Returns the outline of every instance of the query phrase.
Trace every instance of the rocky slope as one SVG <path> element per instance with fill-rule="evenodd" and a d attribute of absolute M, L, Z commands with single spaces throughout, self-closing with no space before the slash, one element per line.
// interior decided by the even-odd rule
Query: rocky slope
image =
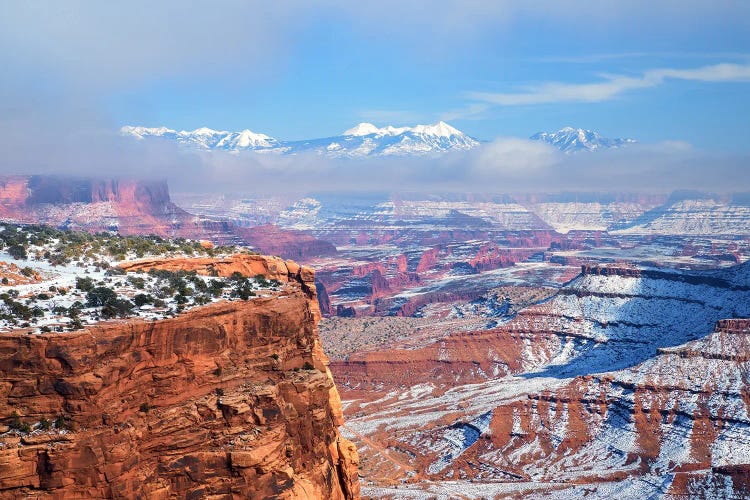
<path fill-rule="evenodd" d="M 6 334 L 0 337 L 0 413 L 6 426 L 0 438 L 0 498 L 226 498 L 358 498 L 357 450 L 336 431 L 342 420 L 339 398 L 318 340 L 316 323 L 319 318 L 313 271 L 286 260 L 244 256 L 214 264 L 190 259 L 141 262 L 138 268 L 190 269 L 227 275 L 237 271 L 252 275 L 260 273 L 288 284 L 278 294 L 254 298 L 249 301 L 222 302 L 194 309 L 175 318 L 151 322 L 132 320 L 104 323 L 78 332 L 43 335 Z M 56 420 L 55 426 L 36 424 Z"/>
<path fill-rule="evenodd" d="M 704 193 L 678 192 L 672 194 L 666 203 L 653 208 L 634 219 L 630 223 L 613 225 L 613 234 L 628 235 L 652 235 L 656 234 L 673 235 L 700 235 L 713 237 L 726 236 L 745 237 L 750 231 L 750 201 L 746 195 L 724 196 L 709 195 Z"/>
<path fill-rule="evenodd" d="M 746 498 L 750 493 L 747 475 L 750 470 L 750 395 L 748 375 L 750 356 L 750 319 L 720 320 L 711 335 L 673 348 L 662 349 L 657 356 L 635 367 L 602 376 L 579 377 L 559 389 L 530 395 L 528 399 L 501 406 L 493 411 L 488 433 L 491 437 L 462 456 L 462 468 L 474 460 L 494 462 L 497 468 L 513 472 L 524 478 L 566 480 L 621 481 L 620 492 L 630 498 L 663 494 L 696 498 Z M 490 477 L 491 470 L 479 474 Z"/>

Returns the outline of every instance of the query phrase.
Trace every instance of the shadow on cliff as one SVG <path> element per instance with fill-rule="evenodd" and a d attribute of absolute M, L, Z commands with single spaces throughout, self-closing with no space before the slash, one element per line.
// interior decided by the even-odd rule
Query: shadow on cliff
<path fill-rule="evenodd" d="M 550 364 L 540 370 L 521 375 L 528 378 L 544 377 L 567 378 L 624 369 L 640 364 L 657 355 L 658 349 L 676 346 L 707 336 L 714 330 L 715 323 L 721 319 L 750 316 L 750 286 L 746 277 L 750 264 L 732 267 L 733 272 L 721 271 L 687 273 L 687 281 L 641 277 L 628 298 L 590 295 L 596 291 L 582 288 L 576 295 L 575 282 L 570 288 L 562 290 L 552 301 L 576 300 L 575 307 L 580 307 L 581 316 L 604 341 L 597 341 L 581 337 L 562 334 L 559 356 L 568 342 L 573 344 L 572 357 L 560 363 Z"/>

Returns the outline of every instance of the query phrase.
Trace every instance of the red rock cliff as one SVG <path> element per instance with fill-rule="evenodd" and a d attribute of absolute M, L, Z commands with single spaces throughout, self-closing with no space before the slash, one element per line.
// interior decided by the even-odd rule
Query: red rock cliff
<path fill-rule="evenodd" d="M 342 422 L 340 401 L 317 337 L 318 308 L 312 270 L 271 258 L 264 265 L 277 271 L 266 275 L 291 283 L 280 295 L 247 301 L 221 302 L 192 310 L 176 318 L 155 322 L 134 320 L 101 324 L 79 332 L 35 336 L 9 333 L 0 337 L 0 414 L 7 424 L 14 410 L 29 424 L 63 415 L 70 431 L 48 430 L 19 435 L 14 430 L 0 436 L 0 498 L 209 498 L 358 499 L 357 451 L 336 429 Z M 226 264 L 219 272 L 230 274 L 239 267 Z M 251 260 L 257 265 L 263 259 L 255 256 Z"/>

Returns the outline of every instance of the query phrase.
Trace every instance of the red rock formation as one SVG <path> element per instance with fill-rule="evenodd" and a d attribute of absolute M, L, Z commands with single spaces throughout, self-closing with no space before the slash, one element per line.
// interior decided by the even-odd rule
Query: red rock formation
<path fill-rule="evenodd" d="M 449 335 L 424 347 L 403 349 L 399 345 L 384 350 L 353 353 L 346 361 L 331 361 L 331 369 L 341 386 L 358 388 L 369 391 L 375 388 L 403 388 L 415 383 L 426 381 L 447 387 L 456 385 L 486 381 L 488 377 L 496 377 L 519 372 L 526 368 L 524 356 L 542 359 L 549 356 L 551 351 L 558 347 L 560 343 L 557 337 L 548 332 L 511 332 L 498 329 L 475 332 L 463 332 Z M 347 393 L 347 400 L 352 396 L 348 389 L 341 389 Z"/>
<path fill-rule="evenodd" d="M 315 282 L 318 297 L 318 301 L 322 316 L 332 316 L 333 310 L 331 303 L 330 298 L 324 285 L 321 282 L 317 281 Z"/>
<path fill-rule="evenodd" d="M 386 267 L 383 263 L 377 262 L 368 263 L 357 265 L 352 268 L 351 275 L 357 277 L 361 278 L 366 276 L 372 272 L 376 270 L 382 274 L 386 274 Z"/>
<path fill-rule="evenodd" d="M 358 498 L 357 455 L 353 445 L 339 435 L 336 427 L 342 423 L 340 401 L 317 337 L 318 308 L 312 271 L 290 262 L 253 256 L 243 256 L 214 265 L 220 274 L 248 270 L 290 283 L 279 296 L 232 302 L 221 302 L 192 310 L 176 318 L 154 322 L 134 320 L 105 323 L 78 332 L 49 335 L 6 334 L 0 337 L 0 413 L 7 423 L 14 410 L 26 424 L 63 415 L 69 431 L 41 430 L 19 435 L 15 430 L 0 436 L 0 498 L 220 498 L 341 499 Z M 208 270 L 210 263 L 185 260 L 165 262 L 165 268 Z M 138 269 L 159 267 L 157 262 L 149 262 Z"/>
<path fill-rule="evenodd" d="M 332 243 L 318 239 L 301 231 L 283 229 L 273 225 L 263 225 L 250 228 L 237 227 L 233 230 L 241 239 L 262 253 L 272 255 L 278 255 L 283 257 L 300 261 L 305 261 L 313 257 L 336 255 L 336 248 Z"/>
<path fill-rule="evenodd" d="M 431 269 L 438 263 L 439 257 L 439 248 L 433 248 L 424 252 L 420 258 L 419 262 L 416 268 L 416 273 L 422 273 L 427 271 Z"/>
<path fill-rule="evenodd" d="M 16 212 L 21 208 L 25 206 L 29 194 L 28 183 L 28 177 L 22 176 L 9 176 L 0 178 L 0 214 L 4 217 L 13 217 Z"/>
<path fill-rule="evenodd" d="M 481 246 L 475 257 L 468 262 L 476 271 L 483 272 L 513 265 L 513 264 L 527 259 L 538 250 L 528 249 L 505 249 L 493 244 Z"/>
<path fill-rule="evenodd" d="M 1 278 L 0 286 L 10 286 L 34 283 L 40 282 L 42 278 L 38 272 L 34 271 L 28 276 L 22 273 L 22 271 L 16 264 L 3 261 L 0 261 L 0 280 Z"/>

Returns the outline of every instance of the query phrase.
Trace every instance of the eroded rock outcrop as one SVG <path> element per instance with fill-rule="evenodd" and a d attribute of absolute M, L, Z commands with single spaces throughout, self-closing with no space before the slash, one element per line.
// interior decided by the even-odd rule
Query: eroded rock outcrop
<path fill-rule="evenodd" d="M 242 239 L 264 254 L 276 255 L 301 261 L 305 261 L 313 257 L 331 256 L 337 253 L 336 247 L 330 242 L 316 238 L 302 231 L 296 230 L 283 229 L 274 225 L 263 225 L 250 228 L 237 227 L 233 230 Z"/>
<path fill-rule="evenodd" d="M 0 337 L 0 414 L 7 425 L 14 410 L 22 422 L 32 424 L 62 416 L 67 430 L 53 429 L 22 433 L 10 431 L 0 436 L 0 498 L 264 498 L 343 499 L 358 498 L 357 453 L 353 445 L 339 435 L 337 428 L 342 422 L 340 400 L 318 340 L 316 322 L 319 316 L 313 271 L 290 262 L 256 256 L 241 256 L 216 262 L 212 271 L 224 276 L 235 271 L 260 274 L 289 283 L 278 294 L 245 301 L 221 302 L 194 309 L 173 319 L 150 322 L 137 320 L 103 323 L 78 332 L 49 335 L 6 334 Z M 164 262 L 165 268 L 208 270 L 211 263 L 198 258 Z M 159 267 L 153 261 L 140 266 Z"/>

